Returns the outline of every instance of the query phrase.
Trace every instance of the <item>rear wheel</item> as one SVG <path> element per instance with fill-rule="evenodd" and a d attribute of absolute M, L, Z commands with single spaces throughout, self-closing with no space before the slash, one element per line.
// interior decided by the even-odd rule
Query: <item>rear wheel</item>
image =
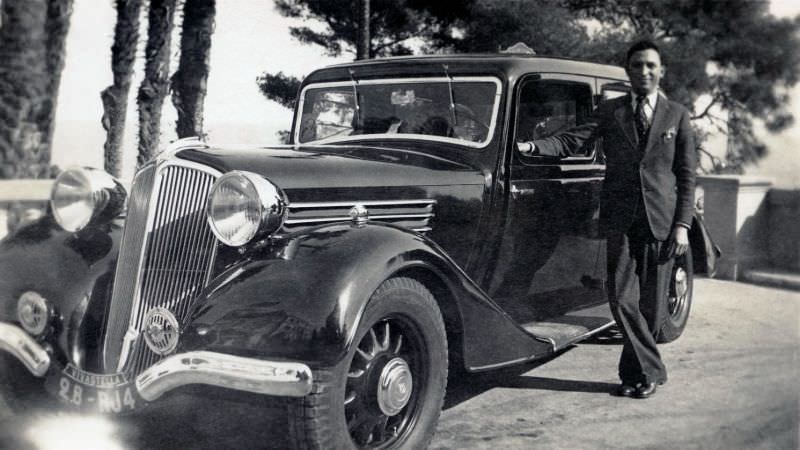
<path fill-rule="evenodd" d="M 658 335 L 658 343 L 665 343 L 673 341 L 679 337 L 683 332 L 687 324 L 692 301 L 694 271 L 693 273 L 693 262 L 690 247 L 684 254 L 676 258 L 672 270 L 669 289 L 667 297 L 667 317 Z"/>
<path fill-rule="evenodd" d="M 386 280 L 375 292 L 370 299 L 355 336 L 354 344 L 343 360 L 332 370 L 314 370 L 314 386 L 311 394 L 301 399 L 291 400 L 289 408 L 290 439 L 296 448 L 311 449 L 424 449 L 432 439 L 444 397 L 447 378 L 447 342 L 442 316 L 432 295 L 421 283 L 409 278 L 398 277 Z"/>

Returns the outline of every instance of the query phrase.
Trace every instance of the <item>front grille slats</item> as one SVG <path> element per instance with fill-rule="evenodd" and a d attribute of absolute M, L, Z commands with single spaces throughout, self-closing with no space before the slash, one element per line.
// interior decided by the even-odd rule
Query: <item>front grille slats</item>
<path fill-rule="evenodd" d="M 122 338 L 130 327 L 134 338 L 127 356 L 122 343 L 118 344 L 119 352 L 108 351 L 106 361 L 112 363 L 109 367 L 124 368 L 127 373 L 137 374 L 162 358 L 147 347 L 141 334 L 146 326 L 144 319 L 151 308 L 162 307 L 170 310 L 181 323 L 185 321 L 193 300 L 208 281 L 217 243 L 205 220 L 205 211 L 208 195 L 217 175 L 182 164 L 174 164 L 160 167 L 153 183 L 155 192 L 144 197 L 154 199 L 151 209 L 131 209 L 129 215 L 139 215 L 145 218 L 131 218 L 126 225 L 126 230 L 135 226 L 144 230 L 148 214 L 152 215 L 147 233 L 130 233 L 131 237 L 138 236 L 143 249 L 138 259 L 136 254 L 120 252 L 120 261 L 137 260 L 126 264 L 128 278 L 135 273 L 139 290 L 134 288 L 134 294 L 127 290 L 128 297 L 123 297 L 123 291 L 117 292 L 116 281 L 112 304 L 112 311 L 129 311 L 123 316 L 126 320 L 115 320 L 115 330 L 109 329 L 109 337 Z M 124 275 L 118 271 L 117 282 Z"/>
<path fill-rule="evenodd" d="M 156 170 L 154 166 L 148 166 L 141 171 L 133 182 L 128 204 L 126 221 L 115 273 L 114 288 L 106 330 L 106 335 L 104 345 L 104 366 L 109 370 L 114 370 L 122 352 L 124 334 L 127 330 L 135 294 L 138 268 L 141 253 L 145 244 L 146 227 L 151 193 L 153 186 Z"/>

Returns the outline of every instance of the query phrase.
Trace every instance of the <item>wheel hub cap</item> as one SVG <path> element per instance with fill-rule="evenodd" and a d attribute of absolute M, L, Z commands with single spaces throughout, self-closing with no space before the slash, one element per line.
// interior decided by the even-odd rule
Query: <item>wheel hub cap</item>
<path fill-rule="evenodd" d="M 393 416 L 399 413 L 408 403 L 412 393 L 413 387 L 412 375 L 409 367 L 404 359 L 397 357 L 388 362 L 381 371 L 377 389 L 377 396 L 378 404 L 382 412 L 388 416 Z"/>
<path fill-rule="evenodd" d="M 674 279 L 675 287 L 676 297 L 680 298 L 686 295 L 688 288 L 688 279 L 686 271 L 682 268 L 677 268 Z"/>

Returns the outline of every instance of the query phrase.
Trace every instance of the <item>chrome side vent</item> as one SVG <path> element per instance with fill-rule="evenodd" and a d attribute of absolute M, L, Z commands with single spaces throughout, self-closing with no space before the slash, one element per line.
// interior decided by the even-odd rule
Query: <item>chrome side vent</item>
<path fill-rule="evenodd" d="M 292 203 L 288 204 L 289 214 L 281 231 L 285 233 L 293 232 L 323 224 L 351 220 L 350 211 L 354 206 L 359 205 L 365 207 L 368 211 L 370 221 L 378 221 L 390 223 L 422 233 L 431 231 L 430 222 L 435 215 L 434 208 L 437 200 L 429 199 L 413 200 L 359 201 L 333 202 L 310 202 Z"/>

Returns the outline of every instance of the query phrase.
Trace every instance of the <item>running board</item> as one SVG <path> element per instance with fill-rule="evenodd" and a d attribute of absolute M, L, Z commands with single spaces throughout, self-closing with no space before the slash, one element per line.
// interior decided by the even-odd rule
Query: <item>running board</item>
<path fill-rule="evenodd" d="M 553 352 L 559 351 L 575 343 L 583 340 L 610 327 L 615 323 L 608 304 L 603 304 L 575 311 L 562 316 L 548 319 L 544 321 L 536 321 L 521 325 L 525 330 L 539 340 L 550 343 L 553 348 Z"/>

